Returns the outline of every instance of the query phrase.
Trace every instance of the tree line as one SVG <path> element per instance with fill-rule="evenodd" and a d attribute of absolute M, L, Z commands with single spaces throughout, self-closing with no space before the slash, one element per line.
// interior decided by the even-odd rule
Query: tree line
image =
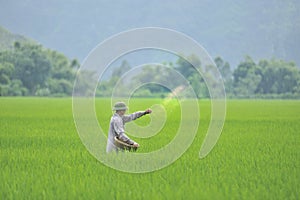
<path fill-rule="evenodd" d="M 220 57 L 216 57 L 214 61 L 222 77 L 227 97 L 230 98 L 273 98 L 296 99 L 300 99 L 300 70 L 294 62 L 288 62 L 278 59 L 263 59 L 256 62 L 249 56 L 246 56 L 243 61 L 241 61 L 235 69 L 231 68 L 229 63 L 225 61 Z M 179 57 L 176 63 L 163 63 L 171 69 L 177 70 L 181 74 L 182 74 L 192 87 L 195 93 L 198 98 L 209 98 L 210 96 L 207 86 L 203 78 L 193 66 L 183 58 Z M 125 60 L 120 67 L 114 70 L 110 79 L 106 81 L 102 81 L 98 88 L 97 93 L 98 96 L 109 96 L 115 85 L 119 79 L 126 71 L 131 70 L 129 65 Z M 144 80 L 149 78 L 153 81 L 163 79 L 168 71 L 158 66 L 156 67 L 149 67 L 145 66 L 142 71 L 132 78 L 132 85 L 138 86 Z M 170 92 L 168 88 L 155 84 L 147 84 L 135 91 L 133 95 L 137 97 L 166 97 Z M 200 66 L 202 62 L 192 55 L 188 60 L 194 60 L 193 63 L 199 63 Z M 198 66 L 197 68 L 205 75 L 208 66 L 204 67 Z M 171 74 L 169 79 L 171 84 L 174 78 Z"/>
<path fill-rule="evenodd" d="M 79 63 L 76 59 L 70 60 L 65 56 L 59 52 L 44 48 L 40 45 L 29 43 L 23 43 L 15 42 L 13 50 L 7 50 L 0 52 L 0 96 L 66 96 L 72 94 L 73 87 L 73 83 L 77 69 L 79 68 Z"/>
<path fill-rule="evenodd" d="M 75 59 L 71 60 L 59 52 L 44 48 L 40 45 L 29 43 L 23 43 L 15 42 L 13 49 L 0 51 L 0 96 L 68 96 L 72 95 L 73 85 L 79 65 L 79 62 Z M 279 98 L 300 99 L 300 70 L 295 63 L 285 61 L 278 59 L 263 59 L 256 62 L 249 56 L 247 56 L 240 62 L 236 68 L 232 69 L 229 63 L 225 61 L 220 57 L 216 57 L 214 61 L 223 79 L 227 97 L 232 98 Z M 163 63 L 167 68 L 176 70 L 186 79 L 193 88 L 198 98 L 209 98 L 209 92 L 203 78 L 191 64 L 181 57 L 179 57 L 176 62 Z M 109 77 L 104 80 L 100 81 L 96 91 L 96 96 L 105 97 L 110 97 L 115 85 L 122 75 L 132 68 L 127 61 L 123 61 L 119 67 L 115 68 Z M 132 85 L 138 85 L 146 79 L 150 78 L 153 82 L 162 78 L 168 71 L 158 66 L 154 67 L 146 67 L 131 80 Z M 146 84 L 134 92 L 132 96 L 139 97 L 166 97 L 170 92 L 168 88 L 155 84 Z M 193 60 L 198 64 L 197 68 L 202 70 L 204 74 L 207 69 L 201 65 L 201 60 L 192 55 L 188 58 Z M 170 84 L 172 84 L 172 77 L 170 77 Z M 81 84 L 89 84 L 87 81 Z"/>

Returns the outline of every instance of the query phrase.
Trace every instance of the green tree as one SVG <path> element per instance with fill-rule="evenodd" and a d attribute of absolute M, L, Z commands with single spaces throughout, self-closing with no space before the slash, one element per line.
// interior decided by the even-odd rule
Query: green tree
<path fill-rule="evenodd" d="M 107 80 L 102 80 L 99 84 L 96 92 L 97 96 L 101 96 L 102 97 L 106 96 L 111 96 L 112 91 L 115 86 L 120 79 L 125 73 L 131 69 L 130 65 L 129 64 L 126 60 L 123 60 L 120 66 L 116 68 L 112 71 L 111 77 Z"/>
<path fill-rule="evenodd" d="M 14 66 L 10 63 L 4 62 L 5 63 L 0 63 L 0 84 L 5 85 L 6 85 L 10 84 L 12 73 L 13 75 L 14 70 Z"/>
<path fill-rule="evenodd" d="M 260 73 L 262 76 L 262 80 L 259 86 L 259 92 L 263 94 L 278 94 L 291 93 L 295 93 L 297 92 L 298 82 L 300 77 L 299 76 L 300 71 L 298 67 L 292 62 L 287 62 L 280 60 L 273 59 L 269 61 L 265 60 L 261 60 L 259 63 L 260 69 Z"/>
<path fill-rule="evenodd" d="M 0 63 L 11 63 L 14 67 L 14 72 L 10 76 L 10 80 L 14 79 L 22 81 L 22 85 L 28 89 L 30 95 L 34 95 L 36 89 L 40 86 L 44 86 L 47 78 L 49 76 L 49 72 L 51 67 L 50 63 L 46 56 L 43 52 L 42 46 L 38 45 L 30 44 L 25 43 L 27 44 L 19 45 L 15 44 L 15 49 L 5 51 L 0 53 Z"/>
<path fill-rule="evenodd" d="M 119 78 L 124 74 L 131 69 L 130 65 L 129 64 L 126 60 L 123 60 L 120 67 L 117 68 L 113 70 L 112 75 L 112 77 L 119 77 Z"/>
<path fill-rule="evenodd" d="M 227 93 L 231 93 L 233 88 L 232 89 L 233 79 L 233 75 L 231 70 L 230 65 L 229 63 L 224 61 L 220 56 L 219 56 L 214 59 L 214 61 L 215 63 L 222 76 L 223 82 L 224 80 L 225 89 Z"/>
<path fill-rule="evenodd" d="M 261 80 L 261 75 L 257 72 L 259 71 L 256 64 L 255 63 L 250 56 L 247 56 L 244 61 L 239 64 L 236 70 L 235 70 L 233 74 L 234 80 L 233 79 L 234 92 L 236 96 L 241 97 L 249 97 L 254 96 L 257 90 Z"/>
<path fill-rule="evenodd" d="M 196 70 L 199 69 L 200 71 L 201 67 L 201 62 L 198 57 L 194 56 L 196 55 L 191 55 L 187 57 L 189 58 L 187 59 L 192 60 L 192 62 L 196 65 L 194 66 L 189 62 L 182 57 L 179 57 L 176 62 L 175 69 L 179 71 L 184 77 L 188 79 L 190 76 L 194 76 L 192 75 L 199 72 Z M 194 68 L 198 68 L 196 69 Z"/>
<path fill-rule="evenodd" d="M 47 88 L 51 94 L 55 96 L 60 96 L 71 95 L 72 93 L 73 83 L 75 79 L 75 76 L 76 70 L 79 66 L 79 64 L 77 60 L 76 59 L 70 60 L 62 54 L 58 52 L 49 50 L 47 50 L 47 57 L 51 64 L 51 69 L 49 73 L 49 76 L 46 82 L 46 86 L 45 88 L 41 88 L 42 92 L 41 94 L 43 94 L 47 93 Z"/>
<path fill-rule="evenodd" d="M 35 94 L 37 88 L 45 86 L 46 81 L 49 76 L 49 73 L 51 68 L 51 64 L 47 57 L 43 51 L 42 46 L 38 45 L 31 45 L 27 44 L 29 45 L 24 45 L 15 51 L 17 58 L 15 61 L 15 65 L 16 73 L 15 75 L 17 79 L 21 80 L 23 84 L 26 88 L 28 88 L 30 94 L 33 95 Z"/>
<path fill-rule="evenodd" d="M 0 73 L 1 95 L 40 95 L 44 96 L 53 95 L 58 96 L 71 95 L 76 71 L 79 66 L 77 59 L 70 60 L 60 53 L 44 48 L 40 45 L 32 43 L 25 43 L 15 42 L 13 49 L 0 52 Z"/>

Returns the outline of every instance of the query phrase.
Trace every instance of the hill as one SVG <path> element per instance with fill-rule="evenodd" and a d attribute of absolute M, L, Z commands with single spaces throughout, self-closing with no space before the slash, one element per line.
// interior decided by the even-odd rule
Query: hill
<path fill-rule="evenodd" d="M 30 42 L 35 42 L 31 39 L 30 39 L 18 34 L 14 34 L 12 33 L 6 29 L 0 26 L 0 50 L 11 49 L 13 46 L 14 42 L 18 41 L 19 42 L 23 43 Z"/>
<path fill-rule="evenodd" d="M 0 96 L 31 96 L 35 95 L 40 96 L 58 96 L 71 95 L 72 91 L 72 86 L 77 68 L 80 66 L 76 59 L 69 59 L 62 53 L 49 49 L 34 41 L 18 34 L 14 34 L 0 26 Z M 18 42 L 17 46 L 15 42 Z"/>

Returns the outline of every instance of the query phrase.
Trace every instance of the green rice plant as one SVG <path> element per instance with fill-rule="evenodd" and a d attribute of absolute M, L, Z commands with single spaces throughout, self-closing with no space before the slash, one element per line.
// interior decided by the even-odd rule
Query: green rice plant
<path fill-rule="evenodd" d="M 199 100 L 200 112 L 200 119 L 198 132 L 191 146 L 179 159 L 169 166 L 160 170 L 148 173 L 134 174 L 121 172 L 108 167 L 97 160 L 89 153 L 81 142 L 75 127 L 72 114 L 72 98 L 0 98 L 0 199 L 204 199 L 299 199 L 300 173 L 300 101 L 262 100 L 228 100 L 227 105 L 227 116 L 221 137 L 212 151 L 205 159 L 199 159 L 199 151 L 207 130 L 210 118 L 210 102 L 206 100 Z M 132 137 L 142 145 L 137 153 L 151 152 L 163 147 L 170 142 L 176 133 L 180 119 L 180 110 L 175 100 L 172 106 L 165 105 L 167 120 L 163 128 L 152 137 L 146 138 Z M 95 107 L 98 121 L 106 134 L 111 114 L 112 115 L 110 99 L 96 99 Z M 131 99 L 130 104 L 130 111 L 141 110 L 156 104 L 164 104 L 162 99 Z M 141 126 L 146 126 L 152 121 L 149 115 L 134 122 Z"/>

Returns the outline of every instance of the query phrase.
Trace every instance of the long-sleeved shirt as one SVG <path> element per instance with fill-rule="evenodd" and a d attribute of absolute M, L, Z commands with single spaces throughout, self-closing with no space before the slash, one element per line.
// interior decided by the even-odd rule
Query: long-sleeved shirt
<path fill-rule="evenodd" d="M 125 123 L 129 122 L 138 118 L 144 115 L 145 113 L 144 111 L 141 111 L 133 113 L 132 114 L 120 116 L 118 113 L 114 113 L 114 114 L 111 118 L 109 131 L 108 136 L 107 146 L 106 151 L 109 152 L 113 151 L 114 150 L 118 150 L 118 149 L 114 144 L 114 137 L 118 137 L 118 139 L 128 144 L 134 144 L 134 141 L 129 138 L 125 133 Z"/>

